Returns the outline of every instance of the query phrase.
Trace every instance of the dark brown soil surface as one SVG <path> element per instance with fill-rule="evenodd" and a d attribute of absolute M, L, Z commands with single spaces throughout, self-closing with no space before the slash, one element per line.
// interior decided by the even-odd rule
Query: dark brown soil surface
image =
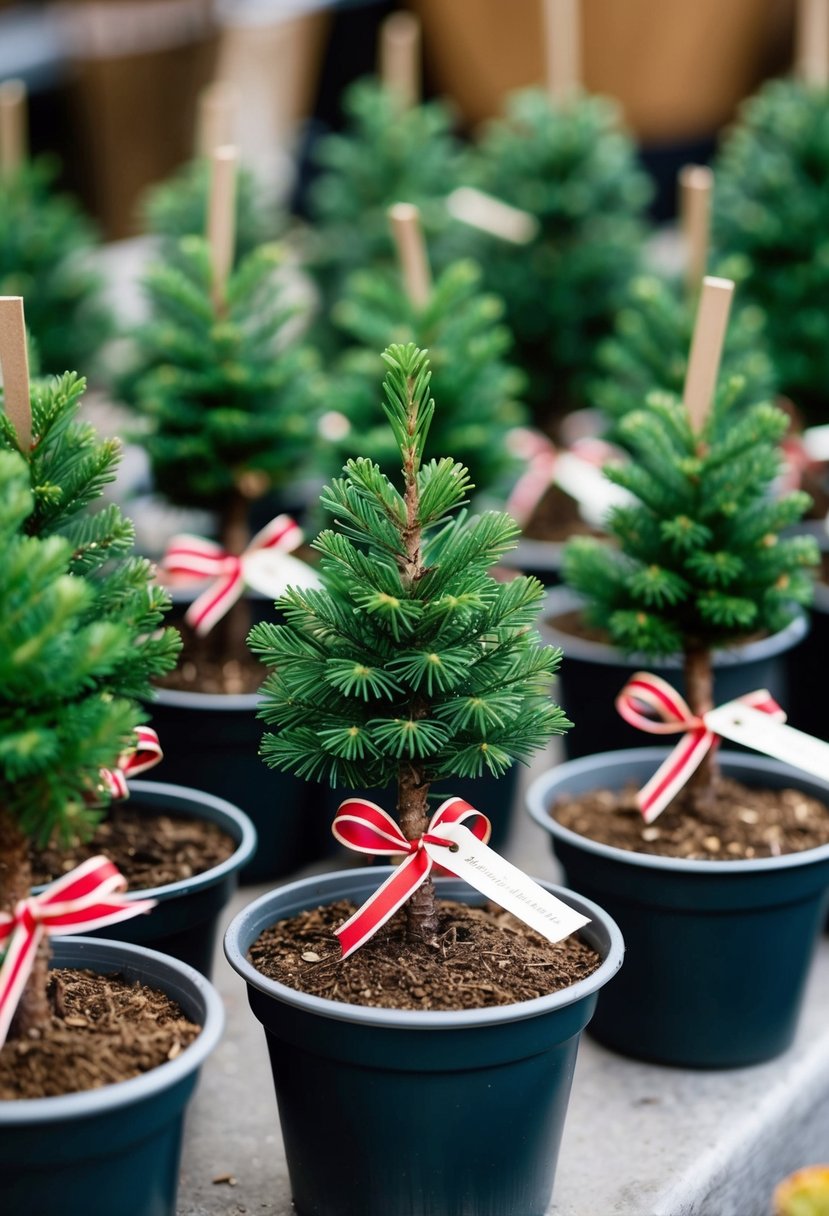
<path fill-rule="evenodd" d="M 586 623 L 582 610 L 578 609 L 548 618 L 549 625 L 566 634 L 585 640 L 593 641 L 607 645 L 614 645 L 606 631 Z"/>
<path fill-rule="evenodd" d="M 310 910 L 267 928 L 250 949 L 249 959 L 263 974 L 299 991 L 355 1005 L 410 1010 L 455 1010 L 506 1005 L 552 993 L 590 975 L 602 962 L 598 954 L 575 935 L 553 945 L 504 910 L 493 905 L 477 908 L 450 901 L 439 901 L 440 926 L 439 949 L 409 943 L 405 936 L 405 909 L 394 916 L 370 941 L 343 961 L 333 930 L 350 917 L 357 908 L 346 900 L 329 905 Z"/>
<path fill-rule="evenodd" d="M 94 1089 L 143 1074 L 180 1054 L 197 1037 L 200 1028 L 185 1018 L 180 1007 L 163 993 L 140 984 L 130 984 L 118 975 L 101 976 L 87 970 L 57 969 L 50 972 L 49 998 L 53 1013 L 48 1032 L 43 1037 L 7 1041 L 0 1053 L 0 1100 L 47 1097 Z"/>
<path fill-rule="evenodd" d="M 555 484 L 551 484 L 538 503 L 523 530 L 524 536 L 529 539 L 558 542 L 562 542 L 576 535 L 601 535 L 581 518 L 578 505 L 574 499 Z"/>
<path fill-rule="evenodd" d="M 233 839 L 216 824 L 196 818 L 162 814 L 131 800 L 125 803 L 113 805 L 91 839 L 68 850 L 51 847 L 32 855 L 34 883 L 44 883 L 67 872 L 90 857 L 105 854 L 126 877 L 130 889 L 147 889 L 178 881 L 202 873 L 230 857 L 237 847 Z"/>
<path fill-rule="evenodd" d="M 267 671 L 263 664 L 251 654 L 237 659 L 225 659 L 214 653 L 210 638 L 200 639 L 184 623 L 176 622 L 182 637 L 182 649 L 176 668 L 153 682 L 159 687 L 179 691 L 213 694 L 248 694 L 257 692 L 267 675 Z"/>
<path fill-rule="evenodd" d="M 646 825 L 635 801 L 637 790 L 633 785 L 622 791 L 599 790 L 574 798 L 561 798 L 550 812 L 558 822 L 579 834 L 602 843 L 635 852 L 690 859 L 728 861 L 776 856 L 813 848 L 829 842 L 829 808 L 817 800 L 795 789 L 775 790 L 750 788 L 722 776 L 717 782 L 712 802 L 694 807 L 686 788 L 651 825 Z"/>

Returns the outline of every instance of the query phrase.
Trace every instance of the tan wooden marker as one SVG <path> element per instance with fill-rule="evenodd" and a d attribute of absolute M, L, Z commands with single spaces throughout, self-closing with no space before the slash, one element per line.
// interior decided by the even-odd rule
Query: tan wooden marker
<path fill-rule="evenodd" d="M 413 13 L 397 12 L 388 17 L 382 24 L 380 35 L 379 62 L 380 76 L 385 88 L 395 95 L 403 108 L 409 108 L 419 103 L 421 92 L 421 76 L 420 51 L 421 33 L 419 20 Z"/>
<path fill-rule="evenodd" d="M 554 101 L 562 103 L 570 99 L 581 87 L 581 68 L 580 5 L 579 0 L 544 0 L 544 34 L 546 50 L 547 76 L 547 88 Z"/>
<path fill-rule="evenodd" d="M 32 432 L 28 358 L 23 301 L 23 297 L 0 297 L 0 364 L 3 376 L 3 391 L 5 411 L 16 431 L 21 452 L 28 452 L 31 446 Z"/>
<path fill-rule="evenodd" d="M 702 288 L 691 345 L 683 393 L 683 402 L 687 409 L 692 429 L 698 431 L 703 428 L 713 401 L 734 289 L 733 281 L 707 275 L 703 280 Z"/>
<path fill-rule="evenodd" d="M 538 234 L 540 226 L 536 217 L 528 212 L 512 206 L 489 194 L 472 187 L 463 186 L 455 189 L 446 197 L 447 209 L 452 216 L 467 224 L 513 244 L 522 245 L 530 243 Z"/>
<path fill-rule="evenodd" d="M 431 295 L 431 274 L 421 226 L 419 209 L 414 204 L 398 203 L 390 207 L 388 213 L 396 246 L 407 296 L 415 308 L 420 309 L 425 307 Z"/>
<path fill-rule="evenodd" d="M 797 76 L 805 84 L 825 88 L 829 83 L 829 0 L 798 0 L 796 20 L 796 44 L 795 63 Z"/>
<path fill-rule="evenodd" d="M 685 274 L 686 288 L 692 297 L 698 292 L 707 267 L 710 238 L 710 217 L 713 186 L 713 172 L 707 166 L 687 165 L 681 169 L 679 176 L 681 225 L 686 251 Z"/>
<path fill-rule="evenodd" d="M 203 90 L 199 96 L 198 105 L 196 155 L 209 158 L 216 148 L 232 144 L 235 137 L 236 120 L 238 109 L 238 93 L 234 85 L 226 81 L 214 81 Z"/>
<path fill-rule="evenodd" d="M 21 80 L 13 79 L 0 83 L 0 175 L 6 177 L 16 172 L 27 156 L 26 88 Z"/>
<path fill-rule="evenodd" d="M 214 306 L 218 311 L 224 307 L 226 283 L 232 267 L 235 249 L 236 223 L 235 193 L 237 161 L 236 147 L 229 145 L 214 149 L 211 158 L 211 167 L 206 236 L 211 251 L 212 273 L 212 291 Z"/>

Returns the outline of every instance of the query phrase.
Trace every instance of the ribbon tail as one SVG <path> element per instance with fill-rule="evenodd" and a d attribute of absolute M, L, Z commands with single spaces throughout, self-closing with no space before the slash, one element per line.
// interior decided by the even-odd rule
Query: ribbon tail
<path fill-rule="evenodd" d="M 369 898 L 348 921 L 335 931 L 342 949 L 342 959 L 346 958 L 372 937 L 414 893 L 426 879 L 432 867 L 432 861 L 422 849 L 407 858 Z"/>
<path fill-rule="evenodd" d="M 204 636 L 210 632 L 215 625 L 241 596 L 244 589 L 244 581 L 240 570 L 217 580 L 191 604 L 185 615 L 185 620 L 195 631 L 198 636 Z"/>
<path fill-rule="evenodd" d="M 0 967 L 0 1049 L 5 1042 L 12 1021 L 33 966 L 36 952 L 44 932 L 42 926 L 36 925 L 32 930 L 27 930 L 19 926 L 13 934 Z"/>
<path fill-rule="evenodd" d="M 653 822 L 677 794 L 700 764 L 707 753 L 716 742 L 716 735 L 708 729 L 699 728 L 685 735 L 638 794 L 637 801 L 646 823 Z"/>

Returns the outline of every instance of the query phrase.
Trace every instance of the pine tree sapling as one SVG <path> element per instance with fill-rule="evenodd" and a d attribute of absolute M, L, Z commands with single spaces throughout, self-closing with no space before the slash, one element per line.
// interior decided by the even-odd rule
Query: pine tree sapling
<path fill-rule="evenodd" d="M 0 534 L 4 559 L 0 580 L 0 787 L 0 911 L 9 912 L 31 893 L 30 848 L 90 833 L 109 795 L 100 770 L 113 769 L 145 715 L 137 700 L 148 693 L 150 679 L 173 666 L 180 642 L 176 632 L 158 629 L 168 601 L 146 561 L 131 555 L 132 527 L 114 503 L 94 512 L 87 510 L 113 478 L 118 458 L 117 441 L 99 441 L 90 426 L 75 419 L 84 383 L 73 374 L 32 386 L 31 403 L 33 442 L 20 448 L 15 427 L 7 414 L 0 415 L 0 475 L 4 488 L 0 510 Z M 44 938 L 15 1020 L 20 1035 L 49 1020 L 45 993 L 48 956 Z"/>
<path fill-rule="evenodd" d="M 435 407 L 430 398 L 430 374 L 427 354 L 411 344 L 386 350 L 385 412 L 400 453 L 402 480 L 400 490 L 367 458 L 348 460 L 343 475 L 323 491 L 323 503 L 337 523 L 313 542 L 322 555 L 323 588 L 312 591 L 290 589 L 278 603 L 286 623 L 256 625 L 249 643 L 271 669 L 264 686 L 261 715 L 275 729 L 263 737 L 262 754 L 271 766 L 346 787 L 397 785 L 398 822 L 406 839 L 414 840 L 426 830 L 430 784 L 437 779 L 503 773 L 516 759 L 522 760 L 570 724 L 549 698 L 549 681 L 559 662 L 560 651 L 540 646 L 534 623 L 543 593 L 541 583 L 522 576 L 509 583 L 496 583 L 488 571 L 514 540 L 518 530 L 509 516 L 493 512 L 469 517 L 461 508 L 471 489 L 467 470 L 449 458 L 423 461 Z M 406 905 L 410 936 L 431 941 L 435 927 L 434 889 L 428 880 Z"/>
<path fill-rule="evenodd" d="M 446 451 L 467 468 L 478 493 L 504 494 L 518 465 L 506 442 L 510 431 L 527 420 L 520 398 L 524 377 L 505 360 L 513 340 L 502 320 L 503 308 L 498 298 L 481 290 L 481 273 L 471 260 L 452 263 L 430 287 L 426 303 L 419 308 L 400 286 L 400 271 L 364 271 L 353 275 L 332 316 L 335 322 L 354 344 L 341 356 L 332 377 L 326 399 L 336 416 L 323 416 L 323 439 L 330 435 L 321 452 L 322 467 L 333 476 L 347 458 L 362 455 L 376 464 L 392 480 L 400 470 L 400 452 L 394 436 L 377 412 L 377 389 L 384 363 L 375 352 L 393 342 L 412 342 L 429 352 L 435 396 L 442 406 L 431 424 L 424 458 Z"/>
<path fill-rule="evenodd" d="M 719 272 L 736 279 L 747 298 L 761 307 L 768 316 L 768 337 L 781 388 L 808 417 L 824 422 L 829 363 L 829 235 L 829 88 L 776 79 L 766 84 L 742 109 L 739 121 L 726 136 L 716 159 L 717 186 L 714 213 L 714 236 Z"/>
<path fill-rule="evenodd" d="M 768 493 L 780 465 L 779 443 L 789 423 L 785 413 L 766 401 L 735 406 L 733 393 L 712 390 L 720 350 L 702 370 L 709 381 L 703 392 L 712 403 L 704 418 L 695 407 L 692 383 L 699 384 L 700 362 L 694 357 L 704 327 L 701 307 L 683 401 L 668 393 L 652 393 L 618 422 L 619 436 L 632 455 L 629 464 L 608 467 L 605 474 L 634 497 L 631 505 L 614 509 L 607 522 L 612 545 L 588 538 L 572 540 L 565 551 L 564 581 L 585 598 L 584 618 L 628 655 L 683 655 L 686 697 L 692 713 L 699 718 L 713 707 L 712 651 L 785 626 L 812 595 L 810 568 L 818 559 L 813 538 L 784 536 L 785 530 L 799 520 L 810 500 L 799 491 L 775 500 Z M 710 752 L 692 779 L 698 800 L 709 796 L 714 776 Z"/>
<path fill-rule="evenodd" d="M 579 404 L 597 343 L 610 332 L 613 316 L 623 301 L 628 282 L 640 267 L 644 212 L 650 191 L 645 177 L 636 165 L 633 144 L 619 128 L 617 110 L 605 99 L 584 96 L 560 106 L 541 90 L 526 90 L 510 97 L 506 118 L 492 123 L 483 135 L 474 169 L 476 186 L 537 218 L 539 233 L 519 254 L 508 243 L 492 241 L 482 257 L 486 270 L 486 284 L 505 301 L 508 324 L 517 341 L 520 365 L 531 374 L 531 404 L 540 422 L 547 422 L 553 405 Z"/>

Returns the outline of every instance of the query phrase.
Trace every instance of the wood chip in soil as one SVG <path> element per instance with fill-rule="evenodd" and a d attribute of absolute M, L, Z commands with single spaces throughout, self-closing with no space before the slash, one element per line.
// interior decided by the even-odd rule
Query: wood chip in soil
<path fill-rule="evenodd" d="M 555 992 L 585 978 L 599 967 L 601 960 L 597 952 L 575 935 L 553 945 L 507 912 L 493 905 L 474 907 L 451 901 L 438 901 L 440 928 L 437 949 L 408 942 L 405 931 L 405 909 L 395 915 L 371 940 L 344 961 L 333 931 L 353 914 L 357 907 L 349 901 L 338 901 L 278 922 L 264 931 L 250 949 L 249 959 L 262 974 L 305 993 L 356 1005 L 403 1010 L 456 1010 L 507 1005 Z"/>
<path fill-rule="evenodd" d="M 204 872 L 226 860 L 236 849 L 236 842 L 215 823 L 187 816 L 160 814 L 132 799 L 125 803 L 114 803 L 90 840 L 67 848 L 51 847 L 32 854 L 34 884 L 44 883 L 67 872 L 90 857 L 100 854 L 107 856 L 124 875 L 131 889 L 148 889 L 189 878 Z"/>
<path fill-rule="evenodd" d="M 161 992 L 139 983 L 132 984 L 119 975 L 102 976 L 88 970 L 59 968 L 50 972 L 48 996 L 52 1010 L 51 1021 L 43 1037 L 8 1040 L 0 1051 L 0 1100 L 47 1097 L 95 1089 L 138 1076 L 176 1057 L 195 1040 L 201 1028 L 188 1020 L 175 1002 Z"/>
<path fill-rule="evenodd" d="M 763 858 L 811 849 L 829 842 L 829 809 L 822 802 L 794 789 L 775 790 L 751 788 L 725 777 L 718 778 L 711 801 L 692 805 L 690 791 L 684 790 L 653 824 L 646 825 L 636 803 L 636 787 L 632 785 L 621 791 L 599 790 L 577 797 L 563 796 L 551 810 L 551 815 L 564 826 L 588 838 L 629 851 L 693 860 L 728 861 Z"/>
<path fill-rule="evenodd" d="M 556 542 L 563 542 L 575 535 L 602 535 L 583 520 L 577 502 L 556 484 L 551 484 L 537 504 L 530 518 L 523 529 L 523 535 L 529 539 Z"/>

